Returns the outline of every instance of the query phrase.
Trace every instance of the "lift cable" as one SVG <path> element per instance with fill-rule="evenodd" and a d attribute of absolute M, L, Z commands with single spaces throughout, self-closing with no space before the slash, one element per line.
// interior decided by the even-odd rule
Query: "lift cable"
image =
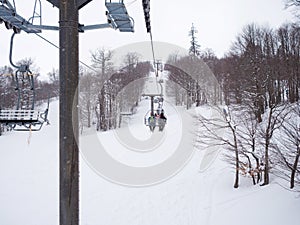
<path fill-rule="evenodd" d="M 51 45 L 58 49 L 60 49 L 60 47 L 54 43 L 50 41 L 44 37 L 40 35 L 37 33 L 34 34 L 36 35 L 40 38 L 47 42 Z M 89 69 L 97 73 L 98 71 L 93 68 L 85 63 L 83 61 L 79 60 L 80 63 Z"/>
<path fill-rule="evenodd" d="M 156 62 L 154 50 L 153 37 L 151 29 L 150 12 L 150 0 L 143 0 L 142 5 L 143 3 L 143 7 L 145 22 L 147 33 L 151 34 L 150 35 L 150 39 L 152 51 L 153 62 L 155 66 L 155 64 Z"/>
<path fill-rule="evenodd" d="M 152 51 L 153 63 L 155 71 L 156 81 L 156 85 L 157 91 L 159 91 L 158 82 L 158 71 L 156 67 L 156 61 L 154 48 L 153 37 L 151 29 L 150 12 L 150 0 L 143 0 L 142 2 L 144 14 L 145 22 L 147 33 L 149 33 L 150 37 L 151 49 Z"/>
<path fill-rule="evenodd" d="M 152 32 L 150 29 L 150 39 L 152 51 L 152 54 L 154 66 L 155 73 L 156 83 L 156 87 L 158 93 L 159 91 L 159 85 L 158 76 L 158 72 L 157 59 L 155 57 L 154 45 L 153 40 Z M 160 92 L 162 92 L 162 87 L 160 83 L 161 90 Z"/>
<path fill-rule="evenodd" d="M 149 33 L 150 33 L 150 39 L 152 51 L 153 62 L 155 66 L 156 61 L 155 57 L 154 48 L 153 39 L 151 29 Z"/>

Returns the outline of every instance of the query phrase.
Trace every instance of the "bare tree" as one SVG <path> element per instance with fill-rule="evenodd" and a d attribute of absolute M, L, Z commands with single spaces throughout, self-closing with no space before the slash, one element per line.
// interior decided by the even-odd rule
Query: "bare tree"
<path fill-rule="evenodd" d="M 248 161 L 246 170 L 248 174 L 252 177 L 252 180 L 254 185 L 261 181 L 261 153 L 259 152 L 259 148 L 257 148 L 259 136 L 258 138 L 258 122 L 255 116 L 253 109 L 249 108 L 249 106 L 244 107 L 240 106 L 242 110 L 242 115 L 244 115 L 240 117 L 240 126 L 242 126 L 238 135 L 239 139 L 239 143 L 241 147 L 241 154 L 246 157 L 247 161 Z M 254 162 L 253 164 L 252 159 L 253 157 Z M 256 177 L 257 179 L 254 178 Z"/>
<path fill-rule="evenodd" d="M 214 112 L 214 116 L 207 118 L 201 115 L 199 115 L 198 123 L 202 132 L 200 132 L 198 142 L 207 146 L 213 145 L 218 146 L 225 146 L 229 149 L 229 153 L 233 152 L 233 159 L 235 171 L 234 188 L 239 188 L 239 174 L 241 169 L 240 162 L 240 154 L 238 144 L 237 126 L 233 120 L 233 117 L 231 111 L 228 107 L 221 108 L 213 105 L 212 109 Z M 230 153 L 230 161 L 232 162 L 232 158 Z"/>
<path fill-rule="evenodd" d="M 113 51 L 107 49 L 103 47 L 101 48 L 99 48 L 92 52 L 91 53 L 91 59 L 94 67 L 99 68 L 100 68 L 101 76 L 104 79 L 108 79 L 107 74 L 111 73 L 113 65 L 112 60 L 111 62 L 113 55 Z"/>
<path fill-rule="evenodd" d="M 290 108 L 289 114 L 285 121 L 280 129 L 280 137 L 278 137 L 278 145 L 276 145 L 276 152 L 278 155 L 279 160 L 278 161 L 279 169 L 278 174 L 285 179 L 289 176 L 290 187 L 292 190 L 295 186 L 295 183 L 300 184 L 300 168 L 299 164 L 300 150 L 300 107 L 298 103 Z"/>
<path fill-rule="evenodd" d="M 124 66 L 128 71 L 129 72 L 131 73 L 138 63 L 140 59 L 140 57 L 139 53 L 135 52 L 128 52 L 123 58 L 123 62 Z"/>
<path fill-rule="evenodd" d="M 130 82 L 126 81 L 124 82 L 128 84 L 123 87 L 121 92 L 119 92 L 118 97 L 118 103 L 121 108 L 127 110 L 131 111 L 137 106 L 144 87 L 144 85 L 145 79 L 135 79 L 130 81 Z M 123 58 L 123 62 L 124 66 L 123 70 L 127 71 L 128 76 L 135 77 L 135 73 L 141 57 L 137 52 L 128 52 Z"/>
<path fill-rule="evenodd" d="M 108 104 L 107 101 L 107 94 L 104 90 L 105 86 L 107 86 L 106 82 L 113 73 L 113 64 L 112 59 L 113 55 L 113 51 L 107 49 L 103 47 L 95 50 L 96 51 L 91 52 L 91 59 L 93 63 L 93 66 L 100 69 L 100 73 L 97 77 L 96 81 L 95 82 L 98 87 L 98 92 L 97 101 L 93 107 L 95 111 L 96 116 L 97 120 L 97 130 L 107 130 L 108 128 L 108 124 L 106 123 L 107 119 L 106 105 Z"/>
<path fill-rule="evenodd" d="M 186 91 L 182 88 L 180 86 L 177 82 L 172 81 L 172 72 L 169 72 L 169 78 L 167 81 L 167 86 L 166 84 L 167 90 L 165 91 L 167 91 L 169 98 L 171 95 L 174 99 L 175 105 L 183 105 L 186 100 Z M 181 57 L 178 52 L 173 52 L 175 53 L 170 54 L 166 63 L 167 64 L 173 65 L 177 65 Z"/>
<path fill-rule="evenodd" d="M 82 124 L 83 125 L 89 128 L 91 127 L 93 111 L 93 107 L 95 106 L 97 98 L 97 91 L 98 87 L 96 85 L 96 79 L 97 79 L 94 74 L 88 73 L 86 73 L 80 77 L 79 89 L 80 93 L 79 92 L 80 112 L 80 120 Z"/>
<path fill-rule="evenodd" d="M 13 81 L 13 69 L 9 67 L 5 66 L 5 67 L 0 68 L 0 109 L 12 108 L 14 103 L 14 91 L 15 93 L 13 86 L 14 88 Z M 5 124 L 1 124 L 0 122 L 0 137 L 4 131 L 6 127 Z"/>
<path fill-rule="evenodd" d="M 264 150 L 264 181 L 263 185 L 268 185 L 270 181 L 270 150 L 275 147 L 272 141 L 274 134 L 274 132 L 281 127 L 285 119 L 288 114 L 286 110 L 287 106 L 287 104 L 283 104 L 277 105 L 278 104 L 274 104 L 269 107 L 268 112 L 265 113 L 265 122 L 260 124 L 259 129 L 260 136 L 262 139 L 262 143 Z"/>
<path fill-rule="evenodd" d="M 48 73 L 48 75 L 50 82 L 52 85 L 53 86 L 51 92 L 52 92 L 54 96 L 58 96 L 59 94 L 59 72 L 58 70 L 53 68 L 51 72 Z"/>

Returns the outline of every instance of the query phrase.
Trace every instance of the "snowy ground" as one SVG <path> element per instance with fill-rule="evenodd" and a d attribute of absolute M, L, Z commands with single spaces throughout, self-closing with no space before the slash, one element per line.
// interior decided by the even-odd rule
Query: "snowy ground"
<path fill-rule="evenodd" d="M 266 187 L 253 186 L 249 178 L 242 178 L 240 188 L 233 189 L 234 171 L 220 159 L 221 154 L 217 155 L 217 159 L 207 161 L 203 160 L 207 154 L 207 150 L 196 149 L 187 164 L 174 176 L 170 177 L 163 182 L 143 187 L 133 187 L 129 185 L 121 185 L 108 181 L 86 158 L 85 152 L 81 154 L 81 173 L 80 177 L 81 187 L 80 197 L 81 225 L 168 225 L 228 225 L 288 225 L 299 224 L 300 198 L 299 194 L 288 191 L 276 184 L 276 180 Z M 1 154 L 0 163 L 0 225 L 7 225 L 55 225 L 59 222 L 58 188 L 58 101 L 50 104 L 50 117 L 51 125 L 45 127 L 39 132 L 32 133 L 22 132 L 7 133 L 0 137 Z M 160 134 L 162 138 L 158 147 L 148 153 L 149 158 L 139 152 L 126 151 L 126 145 L 119 146 L 116 133 L 112 131 L 96 135 L 107 150 L 111 146 L 115 146 L 108 153 L 116 160 L 128 165 L 139 167 L 143 165 L 150 166 L 165 160 L 172 155 L 176 140 L 183 135 L 192 143 L 194 138 L 188 127 L 192 126 L 192 120 L 182 121 L 190 124 L 178 126 L 177 121 L 185 116 L 189 117 L 190 112 L 186 112 L 181 108 L 166 104 L 166 112 L 169 120 L 165 131 Z M 134 137 L 141 140 L 151 138 L 151 133 L 143 124 L 144 111 L 149 105 L 148 100 L 142 100 L 136 115 L 129 120 L 129 129 Z M 207 113 L 207 109 L 202 107 L 203 113 Z"/>

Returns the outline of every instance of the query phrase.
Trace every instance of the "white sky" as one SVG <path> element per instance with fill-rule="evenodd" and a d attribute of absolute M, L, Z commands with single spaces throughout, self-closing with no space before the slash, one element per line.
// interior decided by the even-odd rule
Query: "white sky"
<path fill-rule="evenodd" d="M 227 52 L 238 33 L 242 30 L 243 26 L 253 22 L 263 25 L 267 25 L 273 28 L 277 28 L 284 23 L 293 21 L 293 17 L 290 10 L 284 10 L 284 0 L 183 0 L 151 0 L 151 8 L 150 12 L 153 40 L 171 43 L 187 49 L 189 46 L 189 38 L 188 33 L 193 22 L 198 32 L 197 37 L 202 49 L 208 48 L 212 48 L 218 57 L 220 57 Z M 107 29 L 88 31 L 80 35 L 80 60 L 90 65 L 90 51 L 103 46 L 114 49 L 127 44 L 149 40 L 149 35 L 146 31 L 141 0 L 124 0 L 130 16 L 134 17 L 135 23 L 135 33 L 123 33 L 111 29 Z M 24 32 L 16 36 L 15 41 L 13 54 L 14 61 L 27 57 L 33 58 L 37 66 L 42 74 L 46 74 L 54 68 L 58 68 L 58 50 L 33 34 L 27 34 Z M 87 25 L 102 23 L 106 22 L 104 0 L 94 0 L 80 11 L 80 23 Z M 0 66 L 9 65 L 9 48 L 10 38 L 12 31 L 5 28 L 4 24 L 0 24 Z M 58 9 L 53 7 L 46 0 L 42 0 L 43 20 L 43 25 L 58 25 Z M 17 8 L 17 13 L 25 18 L 29 18 L 32 15 L 34 0 L 15 0 Z M 58 39 L 59 35 L 57 31 L 43 31 L 42 35 L 53 42 L 58 45 Z"/>

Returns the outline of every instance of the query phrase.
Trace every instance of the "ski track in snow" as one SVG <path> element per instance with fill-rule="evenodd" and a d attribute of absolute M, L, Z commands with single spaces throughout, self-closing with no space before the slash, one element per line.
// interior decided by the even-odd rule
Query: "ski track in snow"
<path fill-rule="evenodd" d="M 178 174 L 164 182 L 151 186 L 137 188 L 118 185 L 104 179 L 96 173 L 81 158 L 80 191 L 80 211 L 81 225 L 97 225 L 104 224 L 109 225 L 210 225 L 269 225 L 291 225 L 299 223 L 300 200 L 299 195 L 285 190 L 273 183 L 267 187 L 252 186 L 250 179 L 241 177 L 240 189 L 233 189 L 234 171 L 220 159 L 221 154 L 217 154 L 214 159 L 209 165 L 202 161 L 208 150 L 196 150 L 191 160 Z M 51 225 L 58 224 L 59 219 L 58 152 L 58 102 L 56 101 L 50 104 L 50 117 L 51 125 L 43 127 L 42 131 L 33 133 L 29 144 L 28 142 L 29 132 L 12 132 L 0 137 L 1 154 L 0 163 L 0 225 L 17 225 L 21 224 L 32 225 Z M 150 133 L 138 118 L 134 117 L 129 121 L 132 125 L 132 129 L 138 129 L 138 133 L 142 137 Z M 167 124 L 165 133 L 170 134 L 174 131 L 173 124 Z M 143 109 L 139 107 L 137 115 L 143 115 Z M 203 107 L 199 110 L 207 113 L 207 108 Z M 113 135 L 112 130 L 105 135 Z M 166 103 L 166 112 L 168 117 L 168 107 Z M 147 105 L 142 102 L 141 107 Z"/>

